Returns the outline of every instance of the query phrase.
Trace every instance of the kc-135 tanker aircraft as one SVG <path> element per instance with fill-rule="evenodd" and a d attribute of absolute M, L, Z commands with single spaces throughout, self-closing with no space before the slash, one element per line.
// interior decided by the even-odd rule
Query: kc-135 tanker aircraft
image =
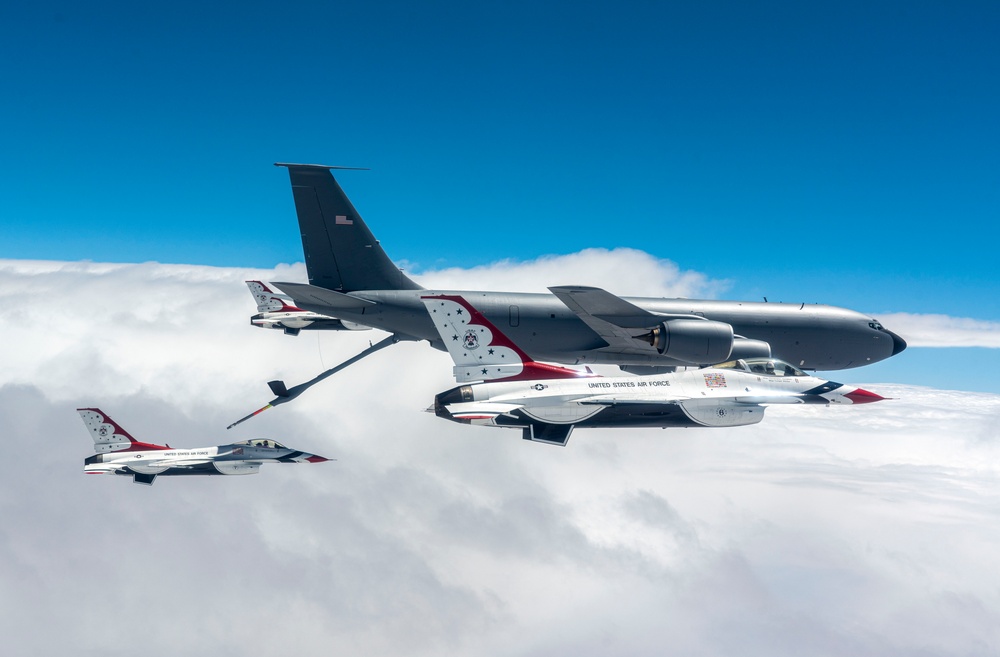
<path fill-rule="evenodd" d="M 658 375 L 603 377 L 559 366 L 535 362 L 462 296 L 431 295 L 421 298 L 455 364 L 454 373 L 457 381 L 493 379 L 484 382 L 464 384 L 435 396 L 433 411 L 440 417 L 467 424 L 519 428 L 526 440 L 565 446 L 574 427 L 728 427 L 753 424 L 762 421 L 766 404 L 864 404 L 885 399 L 876 393 L 810 376 L 792 365 L 773 358 L 738 359 L 711 367 Z"/>
<path fill-rule="evenodd" d="M 267 383 L 276 397 L 262 408 L 229 425 L 230 429 L 267 409 L 293 400 L 312 386 L 370 354 L 402 340 L 426 340 L 438 350 L 449 350 L 422 304 L 425 296 L 461 297 L 473 303 L 485 319 L 505 332 L 533 362 L 546 361 L 573 365 L 612 364 L 634 374 L 655 375 L 724 362 L 776 358 L 788 362 L 796 370 L 837 370 L 857 367 L 883 360 L 904 351 L 906 343 L 871 317 L 852 310 L 825 305 L 619 297 L 601 288 L 573 285 L 548 287 L 552 294 L 426 290 L 403 274 L 390 260 L 332 174 L 332 170 L 348 167 L 275 163 L 288 169 L 301 235 L 309 283 L 272 282 L 278 293 L 262 281 L 246 281 L 259 310 L 250 320 L 253 325 L 297 336 L 301 331 L 381 329 L 391 334 L 357 355 L 306 382 L 289 388 L 280 380 Z M 488 367 L 475 377 L 476 381 L 505 377 Z"/>
<path fill-rule="evenodd" d="M 276 463 L 323 462 L 330 459 L 291 449 L 273 440 L 265 439 L 250 440 L 219 446 L 183 449 L 137 441 L 105 413 L 97 408 L 76 409 L 93 437 L 96 454 L 85 459 L 85 474 L 110 474 L 132 476 L 135 483 L 152 485 L 157 476 L 200 475 L 243 475 L 256 474 L 263 463 Z"/>
<path fill-rule="evenodd" d="M 392 333 L 391 341 L 426 340 L 441 351 L 446 349 L 420 299 L 428 294 L 460 296 L 472 301 L 488 321 L 502 328 L 533 360 L 575 364 L 613 364 L 637 374 L 672 372 L 676 367 L 701 366 L 733 359 L 777 357 L 803 370 L 840 370 L 877 362 L 903 351 L 907 344 L 872 317 L 851 310 L 825 305 L 645 298 L 622 298 L 598 288 L 569 285 L 548 288 L 552 294 L 424 290 L 392 263 L 331 173 L 340 167 L 278 163 L 288 169 L 301 234 L 309 283 L 272 282 L 284 294 L 279 296 L 262 282 L 249 282 L 260 312 L 250 320 L 256 325 L 295 334 L 302 330 L 354 330 L 371 327 Z"/>

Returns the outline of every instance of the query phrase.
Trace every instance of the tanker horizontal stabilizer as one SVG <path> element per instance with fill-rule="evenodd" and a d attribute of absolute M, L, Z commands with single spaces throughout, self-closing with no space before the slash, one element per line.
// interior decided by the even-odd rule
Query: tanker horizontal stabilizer
<path fill-rule="evenodd" d="M 299 283 L 287 282 L 272 282 L 273 285 L 292 298 L 298 306 L 310 310 L 320 309 L 324 312 L 329 312 L 334 315 L 336 310 L 357 310 L 367 307 L 376 305 L 374 302 L 317 286 Z"/>

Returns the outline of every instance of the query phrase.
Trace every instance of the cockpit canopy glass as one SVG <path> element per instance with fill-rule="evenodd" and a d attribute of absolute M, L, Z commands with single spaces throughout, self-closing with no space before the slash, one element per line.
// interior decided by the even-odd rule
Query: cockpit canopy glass
<path fill-rule="evenodd" d="M 269 448 L 276 449 L 289 449 L 277 441 L 269 439 L 255 439 L 253 440 L 248 440 L 234 443 L 234 445 Z"/>
<path fill-rule="evenodd" d="M 755 358 L 751 359 L 739 359 L 712 366 L 719 369 L 729 369 L 748 372 L 755 374 L 767 376 L 801 377 L 808 376 L 805 372 L 782 360 L 773 358 Z"/>

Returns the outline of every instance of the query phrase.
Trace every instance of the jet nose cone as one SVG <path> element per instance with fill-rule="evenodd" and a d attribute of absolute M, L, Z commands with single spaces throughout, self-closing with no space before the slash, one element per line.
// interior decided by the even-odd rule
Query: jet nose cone
<path fill-rule="evenodd" d="M 892 356 L 899 354 L 907 348 L 907 344 L 901 337 L 894 333 L 890 331 L 886 330 L 885 332 L 889 334 L 893 341 L 893 347 Z"/>
<path fill-rule="evenodd" d="M 887 399 L 875 393 L 859 388 L 857 388 L 852 392 L 845 394 L 844 397 L 851 400 L 851 404 L 858 404 L 871 403 Z"/>
<path fill-rule="evenodd" d="M 313 463 L 317 463 L 329 461 L 330 459 L 320 456 L 316 455 L 312 455 L 306 458 L 307 461 Z"/>

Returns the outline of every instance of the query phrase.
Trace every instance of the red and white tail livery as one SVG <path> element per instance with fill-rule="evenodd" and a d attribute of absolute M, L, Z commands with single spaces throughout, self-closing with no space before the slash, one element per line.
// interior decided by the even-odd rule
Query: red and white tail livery
<path fill-rule="evenodd" d="M 534 361 L 499 329 L 461 296 L 445 295 L 432 295 L 421 298 L 445 346 L 455 363 L 454 374 L 457 381 L 561 379 L 591 376 L 589 373 Z"/>
<path fill-rule="evenodd" d="M 89 430 L 94 442 L 95 452 L 99 453 L 125 451 L 168 450 L 169 446 L 152 444 L 138 441 L 112 419 L 97 408 L 88 408 L 84 409 L 77 409 L 85 425 Z"/>
<path fill-rule="evenodd" d="M 261 281 L 245 281 L 257 305 L 258 314 L 251 317 L 251 324 L 263 328 L 278 329 L 289 335 L 298 335 L 301 330 L 365 330 L 369 327 L 300 308 L 290 303 L 291 298 L 286 295 L 275 292 Z"/>
<path fill-rule="evenodd" d="M 260 313 L 277 312 L 287 312 L 291 311 L 306 312 L 301 309 L 293 305 L 287 304 L 286 299 L 290 300 L 288 296 L 272 291 L 263 281 L 245 281 L 257 305 L 257 311 Z"/>

